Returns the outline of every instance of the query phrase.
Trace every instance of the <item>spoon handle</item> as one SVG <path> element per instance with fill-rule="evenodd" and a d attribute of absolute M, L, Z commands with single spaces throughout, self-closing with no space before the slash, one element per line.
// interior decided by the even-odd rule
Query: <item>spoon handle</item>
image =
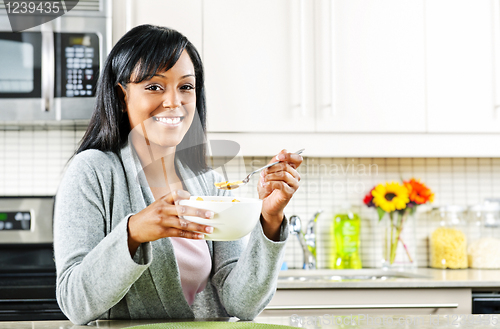
<path fill-rule="evenodd" d="M 281 162 L 282 161 L 278 161 L 274 162 L 258 169 L 253 172 L 248 176 L 250 176 L 258 172 L 262 171 L 262 170 L 272 166 Z M 301 149 L 298 151 L 293 153 L 297 154 L 300 154 L 306 149 Z"/>

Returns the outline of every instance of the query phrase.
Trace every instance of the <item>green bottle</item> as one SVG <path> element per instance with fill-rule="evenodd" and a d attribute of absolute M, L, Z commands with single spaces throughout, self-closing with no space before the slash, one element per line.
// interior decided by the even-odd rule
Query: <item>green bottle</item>
<path fill-rule="evenodd" d="M 329 267 L 336 269 L 360 269 L 362 266 L 359 254 L 360 242 L 360 230 L 361 220 L 357 214 L 349 211 L 337 214 L 334 217 L 332 227 L 332 235 L 335 241 L 335 250 L 332 254 L 333 258 Z"/>

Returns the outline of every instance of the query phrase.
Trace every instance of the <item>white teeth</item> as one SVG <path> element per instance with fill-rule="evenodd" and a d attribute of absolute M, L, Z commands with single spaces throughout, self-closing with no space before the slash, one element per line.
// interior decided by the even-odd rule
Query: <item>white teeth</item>
<path fill-rule="evenodd" d="M 155 117 L 155 120 L 158 121 L 163 122 L 169 124 L 176 124 L 180 123 L 181 119 L 180 117 L 169 118 L 163 117 Z"/>

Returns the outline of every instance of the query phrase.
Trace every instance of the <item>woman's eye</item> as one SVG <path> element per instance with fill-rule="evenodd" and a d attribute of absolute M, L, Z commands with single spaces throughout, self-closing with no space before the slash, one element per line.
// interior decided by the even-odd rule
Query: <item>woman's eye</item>
<path fill-rule="evenodd" d="M 151 85 L 145 88 L 148 90 L 155 91 L 157 91 L 161 90 L 161 87 L 157 85 Z"/>
<path fill-rule="evenodd" d="M 188 84 L 189 85 L 185 85 L 181 86 L 181 90 L 193 90 L 194 88 L 192 85 Z"/>

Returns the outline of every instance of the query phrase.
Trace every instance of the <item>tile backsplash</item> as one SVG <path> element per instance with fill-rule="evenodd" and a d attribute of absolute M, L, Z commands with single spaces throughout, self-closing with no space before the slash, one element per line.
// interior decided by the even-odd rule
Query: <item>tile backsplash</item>
<path fill-rule="evenodd" d="M 429 186 L 436 195 L 432 206 L 455 204 L 467 206 L 480 203 L 486 198 L 500 198 L 500 158 L 324 158 L 308 157 L 305 152 L 303 165 L 298 169 L 301 176 L 301 186 L 285 210 L 286 216 L 297 215 L 302 219 L 304 229 L 312 214 L 319 209 L 323 210 L 317 226 L 318 240 L 318 266 L 321 268 L 326 266 L 331 244 L 329 230 L 333 215 L 340 207 L 349 205 L 354 206 L 362 219 L 361 236 L 361 256 L 364 267 L 377 267 L 380 263 L 381 248 L 380 244 L 381 230 L 375 209 L 362 206 L 363 196 L 375 185 L 387 181 L 414 178 L 419 178 Z M 66 165 L 84 133 L 84 130 L 70 127 L 59 128 L 35 127 L 27 127 L 12 129 L 0 125 L 0 196 L 23 195 L 54 195 Z M 417 216 L 416 228 L 417 244 L 417 265 L 425 268 L 428 264 L 428 248 L 427 237 L 438 224 L 427 212 L 419 212 Z M 253 170 L 268 163 L 271 157 L 250 157 L 240 154 L 225 165 L 229 180 L 241 179 Z M 288 242 L 285 258 L 289 268 L 302 268 L 302 251 L 296 238 L 292 236 Z M 257 197 L 256 186 L 259 178 L 255 177 L 246 187 L 233 191 L 237 197 Z M 221 168 L 215 169 L 222 174 Z"/>

